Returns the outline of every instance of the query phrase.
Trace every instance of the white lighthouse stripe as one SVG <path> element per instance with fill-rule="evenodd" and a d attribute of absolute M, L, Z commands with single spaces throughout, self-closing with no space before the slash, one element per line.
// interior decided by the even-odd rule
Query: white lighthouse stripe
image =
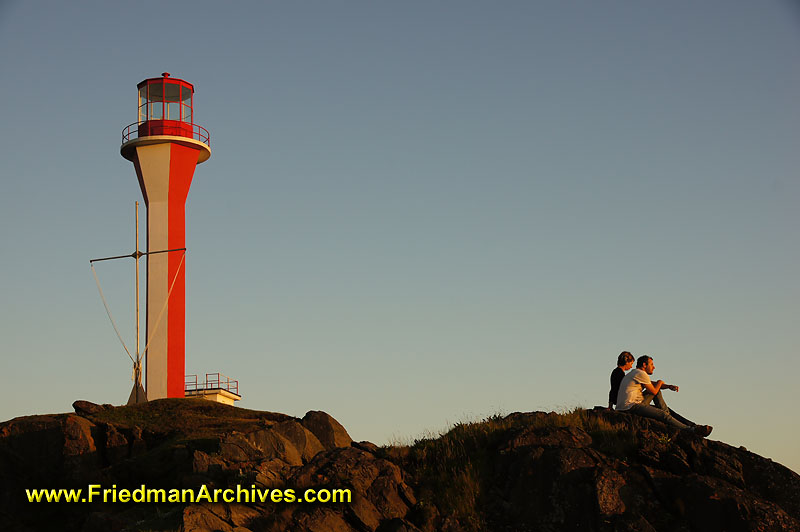
<path fill-rule="evenodd" d="M 168 254 L 147 255 L 147 337 L 144 343 L 149 344 L 146 355 L 146 386 L 149 399 L 167 397 L 168 360 L 167 356 L 168 336 L 168 327 L 166 321 L 155 329 L 160 312 L 167 302 L 169 288 L 168 271 Z M 170 152 L 170 144 L 156 144 L 154 145 L 137 146 L 137 156 L 141 173 L 141 178 L 147 190 L 148 234 L 147 248 L 154 251 L 168 249 L 168 211 Z"/>
<path fill-rule="evenodd" d="M 147 336 L 146 340 L 149 344 L 146 362 L 146 372 L 148 397 L 152 399 L 156 398 L 167 397 L 168 339 L 168 323 L 163 323 L 154 331 L 161 308 L 167 303 L 168 289 L 168 253 L 147 255 Z M 167 228 L 168 206 L 166 202 L 151 202 L 148 208 L 148 250 L 161 250 L 168 249 L 168 233 Z"/>
<path fill-rule="evenodd" d="M 170 158 L 171 149 L 168 143 L 137 146 L 136 151 L 140 168 L 146 189 L 149 203 L 161 201 L 165 202 L 168 201 L 169 188 L 169 180 Z"/>

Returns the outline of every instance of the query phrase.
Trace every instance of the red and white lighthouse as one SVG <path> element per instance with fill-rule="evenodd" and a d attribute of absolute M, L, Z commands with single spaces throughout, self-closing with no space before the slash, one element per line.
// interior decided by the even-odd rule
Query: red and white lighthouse
<path fill-rule="evenodd" d="M 152 253 L 185 248 L 185 202 L 197 164 L 207 161 L 211 154 L 208 131 L 194 123 L 194 88 L 192 84 L 163 73 L 161 78 L 146 79 L 138 84 L 138 121 L 123 130 L 121 156 L 133 162 L 147 209 L 147 302 L 145 362 L 146 390 L 148 400 L 185 396 L 185 252 Z"/>

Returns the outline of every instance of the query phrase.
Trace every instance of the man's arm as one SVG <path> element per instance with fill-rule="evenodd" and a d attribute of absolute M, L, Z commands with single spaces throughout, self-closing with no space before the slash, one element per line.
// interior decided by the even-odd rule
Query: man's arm
<path fill-rule="evenodd" d="M 662 380 L 658 380 L 655 384 L 646 382 L 641 384 L 647 391 L 653 395 L 657 395 L 661 388 L 664 387 L 664 383 Z"/>
<path fill-rule="evenodd" d="M 675 385 L 667 384 L 663 384 L 662 387 L 662 389 L 666 389 L 671 390 L 677 392 L 679 391 L 679 386 Z"/>

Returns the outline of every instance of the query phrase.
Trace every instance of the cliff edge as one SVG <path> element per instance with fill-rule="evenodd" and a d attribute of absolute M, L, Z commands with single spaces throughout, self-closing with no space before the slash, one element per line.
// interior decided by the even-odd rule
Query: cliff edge
<path fill-rule="evenodd" d="M 411 446 L 378 447 L 368 442 L 353 442 L 344 427 L 325 412 L 309 411 L 302 419 L 277 413 L 248 410 L 196 399 L 168 399 L 122 407 L 75 401 L 75 413 L 21 417 L 0 424 L 0 522 L 3 530 L 226 532 L 269 531 L 327 532 L 584 531 L 669 531 L 673 530 L 800 531 L 800 476 L 782 465 L 743 449 L 677 431 L 657 421 L 603 410 L 578 410 L 565 414 L 535 412 L 493 417 L 478 423 L 460 424 L 438 438 L 418 440 Z M 84 498 L 90 484 L 117 491 L 141 488 L 171 490 L 248 491 L 247 502 L 103 502 L 98 495 L 93 502 L 28 502 L 26 489 L 82 489 Z M 351 502 L 276 502 L 256 498 L 256 490 L 293 489 L 300 499 L 306 489 L 350 489 Z"/>

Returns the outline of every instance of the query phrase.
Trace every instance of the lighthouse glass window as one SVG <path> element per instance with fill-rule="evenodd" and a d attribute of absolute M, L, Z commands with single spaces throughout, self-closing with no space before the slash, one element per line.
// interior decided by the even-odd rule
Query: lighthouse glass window
<path fill-rule="evenodd" d="M 192 122 L 192 91 L 189 87 L 181 86 L 182 121 L 190 123 Z"/>
<path fill-rule="evenodd" d="M 148 120 L 159 120 L 163 119 L 164 109 L 163 110 L 164 104 L 163 83 L 149 83 L 148 86 Z"/>
<path fill-rule="evenodd" d="M 170 120 L 180 120 L 181 117 L 180 112 L 180 84 L 166 82 L 165 85 L 165 100 L 166 104 L 165 106 L 166 114 L 165 119 Z"/>
<path fill-rule="evenodd" d="M 138 114 L 138 122 L 142 122 L 147 120 L 147 86 L 145 85 L 139 89 Z"/>

